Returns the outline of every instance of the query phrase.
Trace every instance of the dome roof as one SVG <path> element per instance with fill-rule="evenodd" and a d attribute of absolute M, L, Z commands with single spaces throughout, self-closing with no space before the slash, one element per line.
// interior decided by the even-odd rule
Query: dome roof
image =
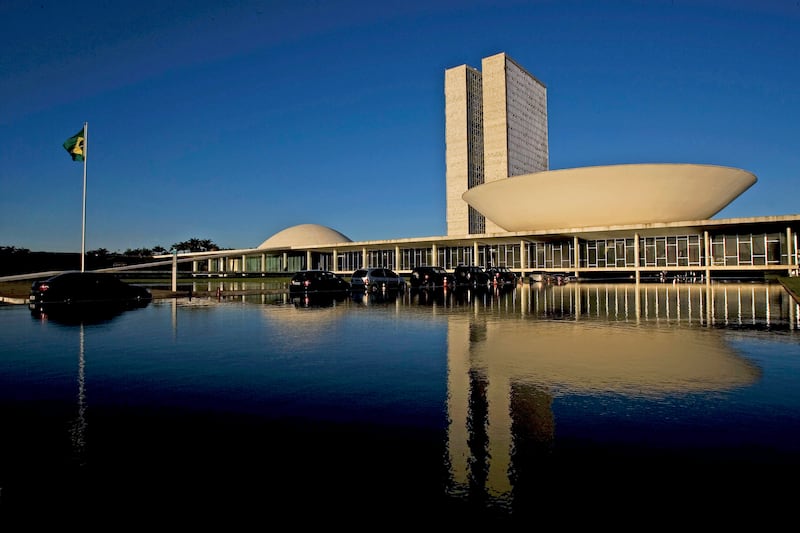
<path fill-rule="evenodd" d="M 346 242 L 352 242 L 350 238 L 335 230 L 325 226 L 314 224 L 299 224 L 301 225 L 291 226 L 276 233 L 258 246 L 258 249 L 279 248 L 286 248 L 294 246 L 306 246 L 313 245 L 332 244 Z"/>
<path fill-rule="evenodd" d="M 739 169 L 708 165 L 686 164 L 629 164 L 575 168 L 540 172 L 492 181 L 471 188 L 461 196 L 464 200 L 492 221 L 507 231 L 549 230 L 556 229 L 646 223 L 658 223 L 708 219 L 720 211 L 758 180 L 752 173 Z"/>

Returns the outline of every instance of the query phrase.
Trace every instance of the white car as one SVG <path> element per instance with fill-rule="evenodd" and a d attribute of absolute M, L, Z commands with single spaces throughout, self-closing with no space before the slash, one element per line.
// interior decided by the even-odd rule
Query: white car
<path fill-rule="evenodd" d="M 392 270 L 387 268 L 368 268 L 356 270 L 352 275 L 351 280 L 351 289 L 354 291 L 367 291 L 371 292 L 392 291 L 404 291 L 406 287 L 406 282 L 404 278 Z"/>

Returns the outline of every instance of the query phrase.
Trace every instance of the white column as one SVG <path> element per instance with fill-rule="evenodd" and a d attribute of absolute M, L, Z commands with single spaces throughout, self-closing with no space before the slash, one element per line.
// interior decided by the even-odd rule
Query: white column
<path fill-rule="evenodd" d="M 634 254 L 635 282 L 638 284 L 640 281 L 640 235 L 637 233 L 635 233 L 634 238 Z M 637 294 L 638 296 L 638 289 Z"/>
<path fill-rule="evenodd" d="M 431 266 L 438 266 L 438 251 L 437 247 L 435 243 L 434 242 L 431 246 Z"/>
<path fill-rule="evenodd" d="M 311 265 L 311 258 L 312 260 L 311 254 L 311 250 L 307 250 L 306 253 L 306 267 L 307 269 L 311 269 L 315 268 L 315 267 Z"/>
<path fill-rule="evenodd" d="M 174 293 L 177 289 L 177 250 L 173 251 L 172 268 L 172 282 L 171 289 Z"/>
<path fill-rule="evenodd" d="M 577 278 L 579 274 L 578 270 L 580 263 L 580 255 L 579 240 L 577 236 L 573 236 L 573 245 L 574 251 L 573 249 L 574 259 L 574 274 Z"/>

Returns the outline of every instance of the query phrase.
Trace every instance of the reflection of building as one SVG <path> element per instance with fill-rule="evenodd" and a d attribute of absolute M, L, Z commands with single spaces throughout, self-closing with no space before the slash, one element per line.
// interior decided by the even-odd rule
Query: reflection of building
<path fill-rule="evenodd" d="M 482 71 L 463 65 L 445 70 L 446 202 L 447 236 L 354 242 L 338 231 L 311 223 L 289 227 L 267 239 L 258 248 L 189 255 L 180 259 L 193 262 L 193 271 L 218 275 L 291 272 L 304 268 L 323 268 L 346 274 L 363 267 L 387 267 L 406 274 L 417 265 L 436 265 L 451 269 L 460 264 L 507 266 L 520 273 L 566 271 L 582 278 L 653 278 L 665 271 L 675 276 L 697 271 L 706 279 L 759 277 L 766 273 L 797 273 L 800 214 L 716 220 L 712 217 L 756 182 L 756 176 L 744 170 L 708 165 L 670 164 L 621 165 L 549 170 L 547 87 L 503 53 L 482 59 Z"/>
<path fill-rule="evenodd" d="M 715 330 L 707 328 L 639 327 L 635 322 L 611 327 L 596 327 L 589 313 L 571 322 L 549 320 L 523 321 L 518 308 L 511 316 L 493 320 L 491 313 L 449 315 L 448 322 L 448 460 L 451 495 L 473 498 L 504 509 L 513 505 L 514 494 L 537 491 L 550 492 L 554 480 L 570 485 L 566 471 L 575 455 L 553 455 L 557 448 L 570 449 L 570 439 L 559 433 L 559 422 L 553 408 L 559 397 L 583 398 L 602 413 L 604 404 L 621 398 L 657 400 L 713 392 L 722 392 L 753 384 L 762 376 L 759 368 L 737 354 Z M 758 295 L 759 315 L 769 315 L 769 295 Z M 690 289 L 706 292 L 702 287 L 682 287 L 678 299 L 692 297 Z M 576 286 L 549 288 L 548 292 L 581 291 Z M 555 500 L 574 497 L 575 492 L 554 493 Z M 611 305 L 603 306 L 604 319 L 613 318 Z M 650 311 L 666 320 L 666 307 Z M 598 481 L 602 490 L 615 480 L 603 479 Z M 722 287 L 713 297 L 714 301 L 725 298 Z M 594 294 L 578 294 L 577 299 L 592 299 Z M 536 505 L 535 499 L 525 505 Z"/>

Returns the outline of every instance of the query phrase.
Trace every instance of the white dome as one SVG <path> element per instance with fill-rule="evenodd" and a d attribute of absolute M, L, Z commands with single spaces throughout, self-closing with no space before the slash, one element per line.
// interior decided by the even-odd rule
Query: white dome
<path fill-rule="evenodd" d="M 287 228 L 276 233 L 258 246 L 258 249 L 279 248 L 288 248 L 294 246 L 324 245 L 348 242 L 352 242 L 350 238 L 335 230 L 325 226 L 314 224 L 301 224 Z"/>

